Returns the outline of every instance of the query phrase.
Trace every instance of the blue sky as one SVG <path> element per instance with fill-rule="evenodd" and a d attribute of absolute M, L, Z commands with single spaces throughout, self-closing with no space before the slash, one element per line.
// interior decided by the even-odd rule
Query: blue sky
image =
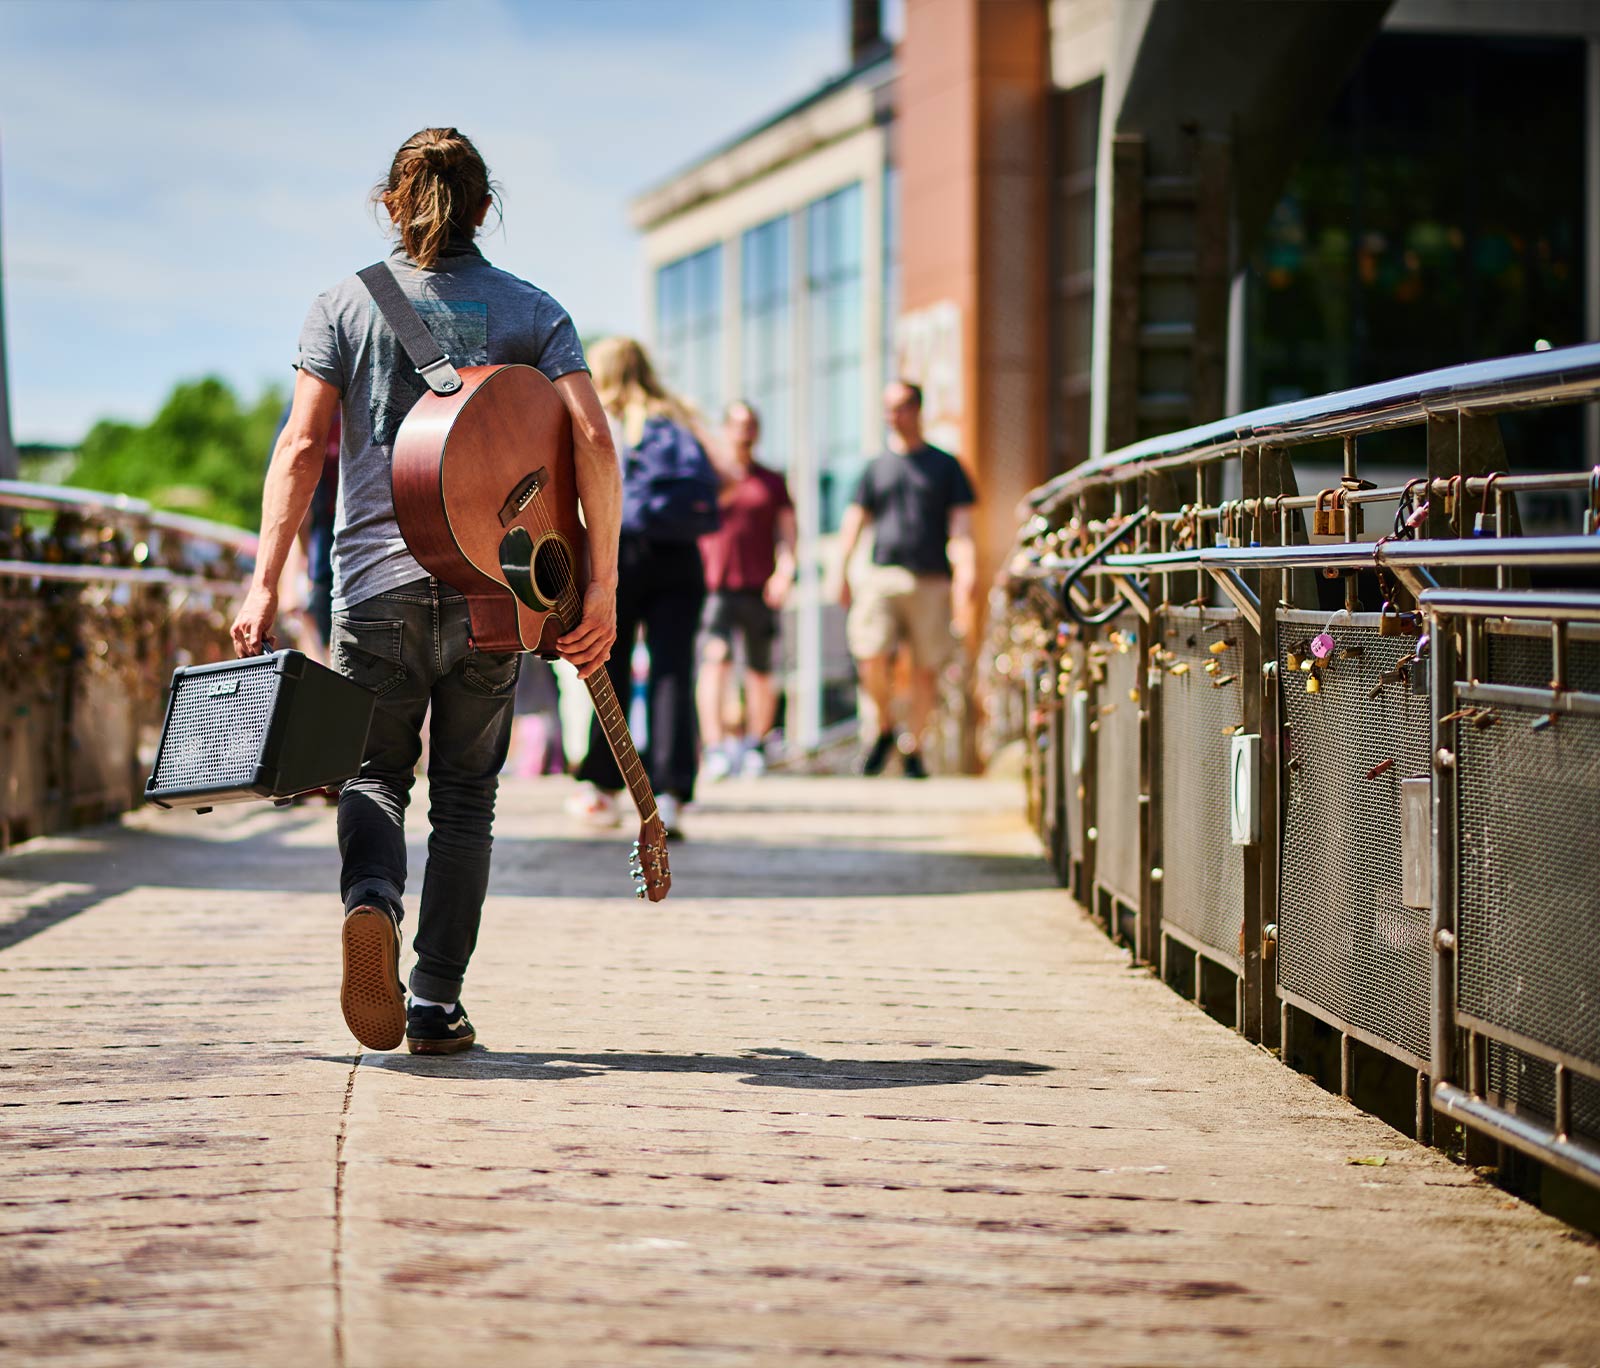
<path fill-rule="evenodd" d="M 627 198 L 843 69 L 848 38 L 846 0 L 195 0 L 11 0 L 0 4 L 0 224 L 13 428 L 18 441 L 75 442 L 99 416 L 146 420 L 177 380 L 215 372 L 252 397 L 269 380 L 287 384 L 299 325 L 312 295 L 388 250 L 365 199 L 399 143 L 418 127 L 451 122 L 474 138 L 504 189 L 505 227 L 484 240 L 489 258 L 555 293 L 587 333 L 641 328 L 645 287 L 641 252 L 626 217 Z"/>

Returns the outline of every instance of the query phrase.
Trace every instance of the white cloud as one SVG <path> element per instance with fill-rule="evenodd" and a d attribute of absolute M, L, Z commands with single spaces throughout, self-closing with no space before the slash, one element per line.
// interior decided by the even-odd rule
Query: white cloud
<path fill-rule="evenodd" d="M 453 122 L 475 138 L 505 190 L 505 231 L 485 241 L 491 259 L 539 282 L 565 302 L 584 330 L 641 325 L 641 261 L 624 209 L 629 196 L 825 79 L 843 56 L 844 12 L 836 0 L 770 0 L 739 6 L 707 0 L 554 0 L 515 4 L 476 0 L 431 4 L 83 4 L 16 1 L 0 6 L 0 130 L 7 330 L 13 422 L 19 440 L 75 440 L 98 415 L 147 417 L 178 378 L 215 371 L 250 393 L 267 377 L 283 379 L 310 296 L 387 249 L 364 198 L 402 137 L 426 123 Z"/>

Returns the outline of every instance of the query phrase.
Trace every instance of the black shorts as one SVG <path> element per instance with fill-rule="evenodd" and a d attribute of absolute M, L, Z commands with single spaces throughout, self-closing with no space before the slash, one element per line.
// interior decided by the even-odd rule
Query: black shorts
<path fill-rule="evenodd" d="M 772 658 L 778 623 L 776 612 L 766 605 L 760 590 L 743 591 L 713 591 L 707 595 L 701 626 L 707 634 L 724 642 L 731 650 L 735 631 L 743 636 L 746 667 L 757 674 L 771 674 Z"/>

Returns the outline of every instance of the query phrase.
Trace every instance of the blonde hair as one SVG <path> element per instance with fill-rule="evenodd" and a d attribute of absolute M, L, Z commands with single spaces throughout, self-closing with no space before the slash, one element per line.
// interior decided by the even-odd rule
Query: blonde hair
<path fill-rule="evenodd" d="M 452 126 L 422 129 L 404 142 L 394 156 L 387 178 L 373 189 L 372 199 L 386 207 L 398 231 L 407 256 L 423 269 L 432 269 L 452 235 L 469 239 L 475 235 L 477 214 L 485 199 L 496 196 L 486 165 L 472 142 Z"/>
<path fill-rule="evenodd" d="M 595 389 L 606 412 L 621 422 L 625 439 L 631 447 L 641 440 L 646 421 L 653 417 L 663 417 L 692 428 L 696 426 L 697 418 L 691 406 L 667 390 L 658 378 L 646 352 L 640 342 L 628 337 L 616 336 L 602 339 L 588 349 L 588 360 Z"/>

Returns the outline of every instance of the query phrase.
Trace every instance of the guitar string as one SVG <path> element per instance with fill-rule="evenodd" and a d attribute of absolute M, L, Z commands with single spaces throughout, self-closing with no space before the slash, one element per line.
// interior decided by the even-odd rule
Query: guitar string
<path fill-rule="evenodd" d="M 609 745 L 644 821 L 648 822 L 659 815 L 653 792 L 631 737 L 608 673 L 603 663 L 591 683 L 585 679 Z M 572 546 L 551 524 L 542 505 L 535 504 L 530 520 L 542 538 L 553 533 L 558 538 L 560 549 L 556 589 L 558 602 L 551 606 L 559 625 L 570 630 L 569 623 L 582 619 L 573 574 Z M 666 864 L 664 848 L 654 853 L 659 857 L 651 860 L 641 832 L 640 865 L 650 865 L 644 877 L 652 890 L 661 886 Z M 530 558 L 530 582 L 537 588 L 534 558 Z M 649 801 L 650 812 L 646 815 L 640 791 Z M 625 762 L 620 753 L 625 747 L 633 759 Z M 665 873 L 670 887 L 670 872 Z"/>
<path fill-rule="evenodd" d="M 626 719 L 603 663 L 597 675 L 604 683 L 587 684 L 596 704 L 596 711 L 630 793 L 646 821 L 659 815 L 653 791 L 627 728 Z M 560 564 L 556 586 L 558 602 L 551 605 L 560 626 L 569 631 L 572 623 L 581 620 L 581 604 L 578 600 L 573 576 L 572 547 L 552 525 L 542 504 L 534 503 L 530 519 L 541 538 L 554 533 L 559 538 L 561 546 Z M 618 735 L 626 739 L 626 749 L 632 753 L 632 759 L 625 762 L 619 754 Z M 645 815 L 640 793 L 640 784 L 649 799 L 650 812 Z M 537 591 L 534 557 L 530 559 L 530 580 Z M 602 687 L 609 698 L 603 699 L 598 696 Z"/>

